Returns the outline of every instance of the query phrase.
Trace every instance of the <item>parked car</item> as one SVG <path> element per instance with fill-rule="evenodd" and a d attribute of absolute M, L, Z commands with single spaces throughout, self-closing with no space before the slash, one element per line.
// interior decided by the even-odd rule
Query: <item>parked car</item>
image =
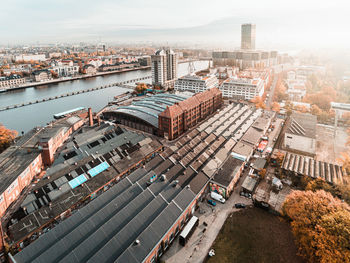
<path fill-rule="evenodd" d="M 216 206 L 216 202 L 210 199 L 208 199 L 208 203 L 213 206 Z"/>
<path fill-rule="evenodd" d="M 235 206 L 235 208 L 245 208 L 246 207 L 245 204 L 241 203 L 236 203 Z"/>

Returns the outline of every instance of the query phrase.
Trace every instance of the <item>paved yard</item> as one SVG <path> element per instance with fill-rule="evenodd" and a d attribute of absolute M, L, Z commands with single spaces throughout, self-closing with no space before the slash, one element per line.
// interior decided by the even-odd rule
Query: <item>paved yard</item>
<path fill-rule="evenodd" d="M 160 258 L 167 263 L 190 262 L 203 262 L 211 247 L 215 239 L 227 218 L 232 213 L 240 210 L 233 208 L 235 203 L 244 203 L 247 205 L 252 205 L 252 200 L 239 195 L 240 187 L 246 175 L 246 172 L 241 178 L 235 190 L 227 201 L 223 204 L 216 202 L 218 204 L 214 207 L 210 206 L 206 201 L 200 203 L 199 208 L 194 214 L 199 218 L 199 225 L 189 240 L 185 247 L 183 247 L 179 244 L 178 237 L 173 241 L 173 243 L 167 252 Z M 208 225 L 207 227 L 203 224 L 205 221 Z"/>
<path fill-rule="evenodd" d="M 337 134 L 334 139 L 334 127 L 329 125 L 318 124 L 316 128 L 316 160 L 327 162 L 340 164 L 338 158 L 341 156 L 340 153 L 345 152 L 347 149 L 345 145 L 348 137 L 346 130 L 346 128 L 342 127 L 337 127 Z"/>

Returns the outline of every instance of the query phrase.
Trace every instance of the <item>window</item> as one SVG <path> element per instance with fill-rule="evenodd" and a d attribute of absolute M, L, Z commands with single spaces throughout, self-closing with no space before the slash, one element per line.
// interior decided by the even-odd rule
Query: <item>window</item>
<path fill-rule="evenodd" d="M 162 256 L 163 252 L 162 254 L 162 248 L 161 244 L 158 248 L 157 252 L 158 258 Z"/>
<path fill-rule="evenodd" d="M 167 239 L 164 243 L 164 250 L 166 250 L 168 248 L 169 242 Z"/>
<path fill-rule="evenodd" d="M 156 261 L 156 256 L 153 256 L 151 260 L 150 259 L 150 263 L 155 263 Z"/>

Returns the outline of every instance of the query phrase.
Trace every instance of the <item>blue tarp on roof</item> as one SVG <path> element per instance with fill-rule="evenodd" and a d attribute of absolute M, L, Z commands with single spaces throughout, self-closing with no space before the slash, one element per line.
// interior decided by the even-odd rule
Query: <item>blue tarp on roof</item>
<path fill-rule="evenodd" d="M 109 168 L 109 164 L 106 162 L 104 162 L 100 164 L 93 168 L 88 171 L 89 175 L 93 177 Z"/>
<path fill-rule="evenodd" d="M 71 188 L 73 189 L 85 182 L 87 181 L 87 179 L 85 175 L 83 174 L 79 176 L 68 182 Z"/>

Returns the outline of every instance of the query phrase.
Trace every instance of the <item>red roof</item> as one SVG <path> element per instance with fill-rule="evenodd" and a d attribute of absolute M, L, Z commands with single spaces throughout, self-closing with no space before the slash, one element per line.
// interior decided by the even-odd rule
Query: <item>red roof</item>
<path fill-rule="evenodd" d="M 167 107 L 163 112 L 158 115 L 161 117 L 170 118 L 174 118 L 182 114 L 183 112 L 183 111 L 179 105 L 175 104 L 171 106 L 167 106 Z"/>
<path fill-rule="evenodd" d="M 200 102 L 196 96 L 192 96 L 194 97 L 191 97 L 183 101 L 181 101 L 177 104 L 181 107 L 181 109 L 185 111 L 185 110 L 189 110 L 195 107 L 200 105 Z"/>

